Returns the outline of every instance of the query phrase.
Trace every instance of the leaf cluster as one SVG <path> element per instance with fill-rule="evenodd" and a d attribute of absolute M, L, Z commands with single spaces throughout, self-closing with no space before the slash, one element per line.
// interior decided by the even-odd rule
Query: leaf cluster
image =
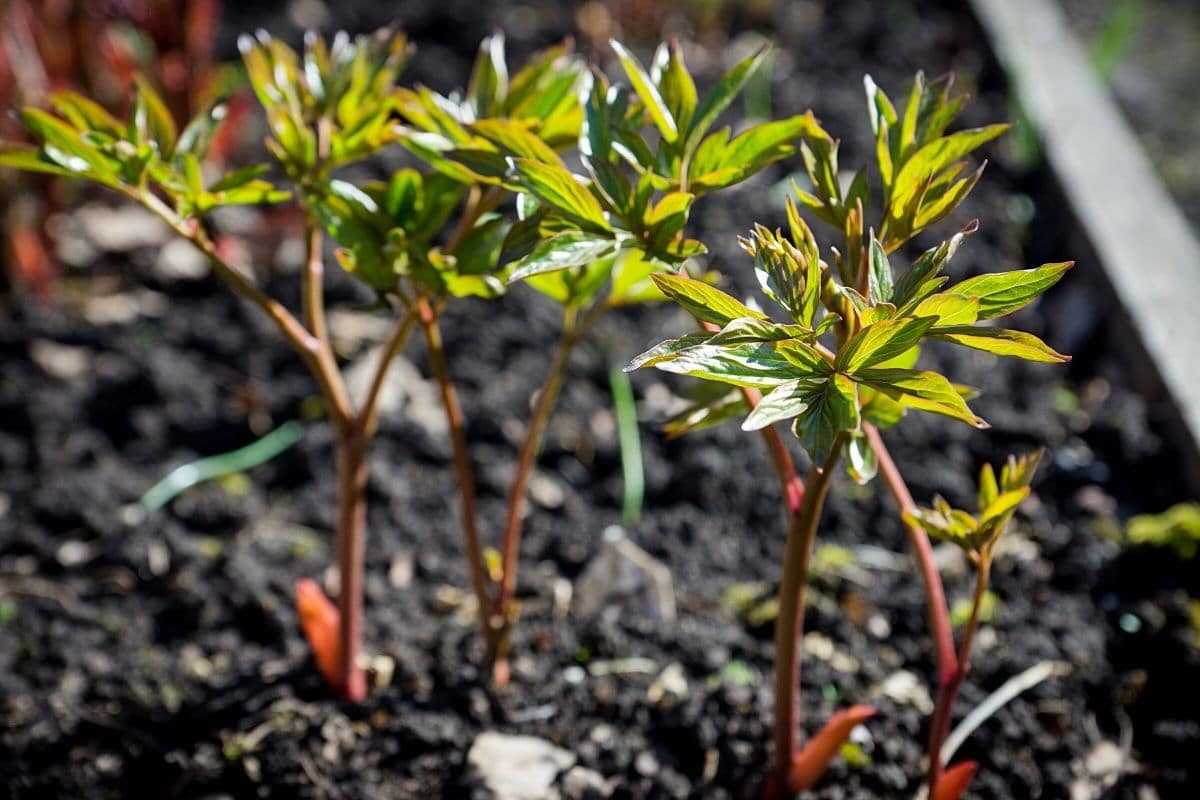
<path fill-rule="evenodd" d="M 25 107 L 15 114 L 39 146 L 28 146 L 5 143 L 0 146 L 0 165 L 36 172 L 87 179 L 139 199 L 161 196 L 170 197 L 179 218 L 188 219 L 216 207 L 281 202 L 291 195 L 263 178 L 269 167 L 258 165 L 237 169 L 211 179 L 200 166 L 228 109 L 224 100 L 214 101 L 179 132 L 160 95 L 145 80 L 138 78 L 129 117 L 122 121 L 93 101 L 68 89 L 54 92 L 48 97 L 49 110 Z"/>
<path fill-rule="evenodd" d="M 875 471 L 874 456 L 863 435 L 863 423 L 892 426 L 910 409 L 942 414 L 981 428 L 987 424 L 966 405 L 973 392 L 934 372 L 915 369 L 921 343 L 934 340 L 1032 361 L 1059 362 L 1069 360 L 1029 333 L 992 326 L 991 321 L 1023 308 L 1056 283 L 1072 264 L 1068 262 L 975 277 L 950 285 L 944 270 L 963 240 L 978 228 L 975 222 L 917 257 L 905 270 L 895 268 L 892 253 L 918 231 L 955 209 L 975 182 L 958 183 L 967 153 L 1002 130 L 1003 126 L 944 135 L 964 101 L 949 97 L 949 78 L 927 85 L 919 74 L 903 117 L 898 117 L 886 97 L 868 79 L 868 100 L 879 146 L 876 154 L 884 196 L 880 232 L 863 230 L 864 204 L 869 200 L 865 170 L 859 170 L 844 193 L 837 169 L 837 143 L 814 121 L 802 138 L 801 153 L 817 194 L 797 190 L 799 202 L 786 201 L 788 232 L 757 226 L 740 244 L 751 257 L 761 290 L 788 318 L 783 324 L 708 284 L 682 275 L 653 275 L 660 290 L 701 321 L 719 329 L 663 342 L 632 361 L 630 369 L 651 365 L 665 371 L 763 391 L 765 395 L 742 424 L 752 430 L 786 420 L 814 458 L 823 460 L 839 437 L 848 443 L 848 469 L 857 480 L 868 481 Z M 822 258 L 815 236 L 800 213 L 804 207 L 845 234 L 845 250 L 832 249 L 832 266 Z M 738 403 L 727 393 L 719 403 L 710 398 L 683 413 L 692 429 L 714 424 L 713 412 L 727 420 Z"/>
<path fill-rule="evenodd" d="M 271 134 L 265 145 L 293 181 L 301 184 L 325 177 L 331 169 L 367 157 L 395 139 L 391 118 L 395 106 L 394 87 L 412 52 L 405 35 L 387 27 L 372 34 L 353 37 L 341 31 L 329 43 L 314 33 L 307 34 L 301 54 L 264 31 L 240 37 L 238 43 L 249 82 L 264 109 Z"/>
<path fill-rule="evenodd" d="M 505 253 L 516 257 L 508 282 L 522 280 L 569 307 L 592 305 L 607 286 L 606 307 L 662 299 L 658 286 L 649 279 L 707 251 L 702 242 L 686 237 L 685 228 L 697 197 L 733 184 L 794 152 L 793 144 L 806 124 L 801 118 L 758 125 L 731 139 L 728 127 L 712 133 L 717 120 L 763 63 L 764 49 L 738 63 L 701 97 L 676 45 L 661 45 L 648 72 L 622 44 L 611 43 L 630 87 L 615 84 L 598 71 L 582 72 L 578 85 L 579 119 L 577 147 L 584 174 L 573 174 L 553 151 L 520 143 L 510 130 L 504 139 L 494 132 L 467 126 L 507 157 L 507 171 L 479 175 L 518 190 L 518 220 L 505 244 Z M 460 142 L 458 154 L 450 156 L 463 161 Z"/>
<path fill-rule="evenodd" d="M 978 513 L 973 515 L 966 511 L 954 508 L 940 496 L 935 496 L 933 508 L 918 507 L 905 512 L 904 517 L 909 524 L 924 531 L 933 538 L 953 543 L 962 548 L 975 563 L 989 558 L 1017 507 L 1030 494 L 1030 485 L 1041 456 L 1039 452 L 1031 455 L 1020 457 L 1011 456 L 1002 469 L 998 480 L 992 464 L 985 464 L 981 470 L 978 483 L 977 498 Z"/>

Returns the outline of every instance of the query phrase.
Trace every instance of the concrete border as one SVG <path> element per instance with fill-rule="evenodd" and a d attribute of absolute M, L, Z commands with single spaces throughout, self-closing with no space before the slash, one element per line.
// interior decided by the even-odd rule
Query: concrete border
<path fill-rule="evenodd" d="M 1025 110 L 1038 131 L 1048 162 L 1130 321 L 1174 405 L 1187 435 L 1194 474 L 1200 449 L 1200 245 L 1171 197 L 1167 194 L 1131 128 L 1097 78 L 1082 47 L 1067 26 L 1061 7 L 1053 0 L 969 0 Z"/>

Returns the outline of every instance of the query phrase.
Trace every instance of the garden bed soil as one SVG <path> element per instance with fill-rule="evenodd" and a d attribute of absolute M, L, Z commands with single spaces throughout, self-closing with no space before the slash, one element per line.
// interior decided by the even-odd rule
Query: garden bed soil
<path fill-rule="evenodd" d="M 672 570 L 680 613 L 673 625 L 627 615 L 584 622 L 556 612 L 556 591 L 578 576 L 620 514 L 621 478 L 607 371 L 688 324 L 671 306 L 613 314 L 578 351 L 539 463 L 540 492 L 526 522 L 512 687 L 494 693 L 478 673 L 482 649 L 468 613 L 449 448 L 438 430 L 439 409 L 417 394 L 403 414 L 386 417 L 372 452 L 365 634 L 368 652 L 395 665 L 390 681 L 357 706 L 329 699 L 290 607 L 295 579 L 320 575 L 331 560 L 333 462 L 329 428 L 311 421 L 297 446 L 240 480 L 203 485 L 142 520 L 124 509 L 169 470 L 196 457 L 229 450 L 311 407 L 312 380 L 269 325 L 212 279 L 164 278 L 153 248 L 99 260 L 85 284 L 115 280 L 142 311 L 120 322 L 90 321 L 70 299 L 51 307 L 17 296 L 0 301 L 0 794 L 11 797 L 141 797 L 386 798 L 486 796 L 465 761 L 480 731 L 524 733 L 554 741 L 611 782 L 614 797 L 754 797 L 768 761 L 771 655 L 770 624 L 750 625 L 721 599 L 732 584 L 777 581 L 784 534 L 776 484 L 760 442 L 731 425 L 667 443 L 657 431 L 672 384 L 653 372 L 635 375 L 647 479 L 645 513 L 628 535 Z M 993 574 L 997 603 L 958 706 L 960 716 L 1008 678 L 1046 658 L 1071 668 L 1007 705 L 968 740 L 960 756 L 981 762 L 971 798 L 1070 798 L 1072 785 L 1111 798 L 1197 797 L 1188 759 L 1200 748 L 1200 662 L 1187 618 L 1187 593 L 1197 594 L 1195 571 L 1159 552 L 1123 550 L 1107 532 L 1132 513 L 1161 510 L 1186 496 L 1160 404 L 1130 387 L 1096 278 L 1084 264 L 1018 324 L 1077 356 L 1068 369 L 1010 362 L 967 351 L 930 350 L 923 358 L 984 393 L 974 406 L 994 427 L 982 433 L 940 418 L 909 418 L 887 436 L 916 496 L 968 504 L 978 464 L 1048 445 L 1046 464 Z M 870 766 L 836 761 L 812 798 L 910 798 L 919 784 L 928 712 L 921 697 L 880 691 L 887 678 L 908 669 L 928 685 L 934 673 L 922 591 L 891 503 L 839 476 L 818 539 L 870 556 L 851 568 L 831 565 L 813 579 L 801 705 L 806 731 L 849 702 L 878 706 L 863 748 Z M 865 72 L 902 97 L 912 70 L 955 71 L 974 95 L 968 125 L 1012 116 L 1000 73 L 966 12 L 930 3 L 781 3 L 758 20 L 741 11 L 720 26 L 743 48 L 752 29 L 777 40 L 772 98 L 776 115 L 812 107 L 843 144 L 842 163 L 858 165 L 870 150 L 860 77 Z M 497 535 L 520 427 L 557 331 L 554 309 L 521 287 L 497 303 L 463 302 L 446 314 L 445 337 L 465 403 L 487 536 Z M 955 221 L 984 220 L 952 266 L 958 276 L 1071 257 L 1069 227 L 1040 171 L 1021 171 L 1008 145 L 997 146 L 983 182 Z M 402 23 L 422 49 L 409 74 L 440 89 L 465 78 L 477 39 L 499 25 L 519 56 L 570 31 L 573 17 L 559 8 L 446 3 L 406 3 Z M 694 227 L 735 291 L 753 292 L 753 276 L 733 237 L 755 221 L 782 223 L 777 187 L 791 163 L 700 205 Z M 289 23 L 252 6 L 234 9 L 226 33 L 259 25 L 287 33 Z M 650 684 L 672 662 L 686 676 L 687 696 L 651 699 Z M 337 22 L 361 28 L 386 21 L 373 4 L 337 4 Z M 332 278 L 332 302 L 365 310 L 370 300 L 340 274 Z M 1105 742 L 1133 748 L 1118 775 L 1100 776 Z M 283 269 L 269 281 L 277 297 L 297 298 L 296 274 Z M 970 576 L 951 568 L 945 578 L 952 602 L 967 596 Z M 406 354 L 427 375 L 420 347 Z"/>

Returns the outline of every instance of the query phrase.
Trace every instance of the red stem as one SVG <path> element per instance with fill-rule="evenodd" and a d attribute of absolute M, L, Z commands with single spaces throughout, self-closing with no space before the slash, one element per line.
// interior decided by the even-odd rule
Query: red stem
<path fill-rule="evenodd" d="M 972 645 L 978 629 L 981 610 L 990 575 L 990 553 L 980 558 L 977 567 L 975 588 L 970 616 L 957 653 L 956 667 L 950 677 L 940 686 L 933 720 L 931 724 L 928 748 L 929 769 L 928 780 L 931 798 L 937 788 L 943 774 L 944 766 L 941 761 L 940 752 L 943 744 L 949 733 L 954 704 L 958 693 L 969 671 Z"/>
<path fill-rule="evenodd" d="M 928 536 L 920 529 L 905 522 L 905 527 L 924 585 L 932 635 L 934 639 L 938 674 L 938 690 L 934 713 L 931 721 L 928 748 L 929 771 L 928 780 L 931 793 L 935 789 L 943 768 L 939 755 L 942 744 L 948 734 L 955 700 L 967 673 L 970 648 L 977 627 L 978 606 L 982 599 L 978 590 L 970 624 L 956 655 L 943 584 L 933 560 L 932 549 Z M 873 425 L 864 425 L 865 431 L 877 457 L 880 473 L 902 513 L 915 507 L 915 503 L 878 430 Z M 980 584 L 986 588 L 986 568 L 980 567 L 984 582 Z"/>
<path fill-rule="evenodd" d="M 446 362 L 437 316 L 425 298 L 417 300 L 417 313 L 426 338 L 432 370 L 438 383 L 449 429 L 460 500 L 465 556 L 467 560 L 473 589 L 478 604 L 480 625 L 485 644 L 490 652 L 493 646 L 494 628 L 488 617 L 489 601 L 482 547 L 477 527 L 476 495 L 473 470 L 471 465 L 462 412 L 457 393 Z"/>
<path fill-rule="evenodd" d="M 783 438 L 776 427 L 772 425 L 765 427 L 760 431 L 780 484 L 782 496 L 786 505 L 789 517 L 797 515 L 804 497 L 805 485 L 798 475 L 792 459 Z M 750 409 L 754 409 L 761 400 L 761 393 L 754 388 L 743 387 L 741 391 Z"/>
<path fill-rule="evenodd" d="M 920 529 L 905 522 L 905 527 L 920 573 L 925 591 L 931 630 L 934 639 L 939 681 L 943 685 L 957 668 L 947 602 L 941 578 L 934 561 L 929 537 Z M 879 471 L 902 514 L 917 507 L 877 428 L 865 423 L 864 429 L 877 458 Z"/>
<path fill-rule="evenodd" d="M 783 569 L 779 593 L 779 610 L 775 630 L 774 762 L 772 785 L 786 785 L 796 750 L 798 731 L 798 709 L 800 670 L 800 652 L 804 619 L 804 603 L 810 559 L 817 526 L 828 490 L 830 478 L 840 456 L 844 438 L 840 433 L 822 467 L 813 466 L 808 475 L 807 490 L 797 513 L 791 516 L 785 547 Z"/>
<path fill-rule="evenodd" d="M 363 700 L 367 694 L 365 676 L 358 662 L 362 635 L 363 584 L 365 543 L 367 468 L 365 457 L 366 440 L 356 422 L 338 426 L 337 435 L 338 515 L 336 533 L 336 552 L 340 581 L 338 604 L 340 620 L 339 635 L 339 685 L 336 689 L 344 699 L 356 702 Z"/>
<path fill-rule="evenodd" d="M 564 331 L 544 384 L 538 394 L 518 456 L 517 465 L 511 482 L 501 549 L 501 576 L 492 612 L 493 618 L 498 626 L 498 634 L 493 642 L 496 648 L 492 653 L 493 677 L 497 685 L 506 685 L 508 677 L 506 643 L 513 616 L 511 606 L 517 583 L 517 575 L 522 528 L 522 515 L 528 485 L 544 433 L 562 385 L 572 351 L 582 336 L 584 331 L 568 323 Z"/>

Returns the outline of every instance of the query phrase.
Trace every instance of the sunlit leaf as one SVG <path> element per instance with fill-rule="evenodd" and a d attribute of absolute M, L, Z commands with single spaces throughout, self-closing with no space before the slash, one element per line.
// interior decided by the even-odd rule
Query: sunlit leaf
<path fill-rule="evenodd" d="M 667 274 L 657 274 L 650 277 L 662 292 L 683 307 L 687 312 L 704 321 L 722 325 L 741 317 L 751 317 L 766 319 L 766 315 L 754 310 L 727 294 L 701 281 L 684 276 Z"/>
<path fill-rule="evenodd" d="M 935 338 L 1002 356 L 1013 357 L 1036 362 L 1055 363 L 1064 363 L 1070 361 L 1070 356 L 1059 354 L 1035 336 L 1024 332 L 997 328 L 970 326 L 950 326 L 939 328 L 930 335 Z"/>
<path fill-rule="evenodd" d="M 742 429 L 748 431 L 758 430 L 768 426 L 797 416 L 806 411 L 816 395 L 825 389 L 826 378 L 808 378 L 788 381 L 776 387 L 764 395 L 742 424 Z"/>
<path fill-rule="evenodd" d="M 507 280 L 510 284 L 537 275 L 577 267 L 587 266 L 614 253 L 617 245 L 611 238 L 598 237 L 586 233 L 567 231 L 548 238 L 536 245 L 530 255 L 520 261 Z"/>
<path fill-rule="evenodd" d="M 546 164 L 527 158 L 514 159 L 515 166 L 523 182 L 538 199 L 560 212 L 588 226 L 602 230 L 609 229 L 603 210 L 596 198 L 560 163 Z"/>
<path fill-rule="evenodd" d="M 949 416 L 979 428 L 987 428 L 987 424 L 970 410 L 961 396 L 946 378 L 934 372 L 892 368 L 863 369 L 854 375 L 854 380 L 880 392 L 908 407 Z"/>
<path fill-rule="evenodd" d="M 846 460 L 846 472 L 857 485 L 864 485 L 872 480 L 877 473 L 878 467 L 877 455 L 868 438 L 862 433 L 853 433 L 847 441 Z M 866 409 L 862 409 L 865 415 Z"/>
<path fill-rule="evenodd" d="M 679 133 L 676 121 L 658 89 L 635 56 L 615 39 L 608 42 L 616 54 L 630 82 L 665 141 L 674 142 L 678 137 Z"/>
<path fill-rule="evenodd" d="M 979 319 L 991 319 L 1009 314 L 1025 306 L 1058 282 L 1075 262 L 1049 263 L 1033 269 L 983 275 L 965 280 L 953 287 L 953 293 L 979 298 Z"/>
<path fill-rule="evenodd" d="M 815 460 L 825 459 L 839 434 L 858 430 L 861 422 L 856 384 L 843 374 L 836 373 L 823 382 L 823 389 L 816 393 L 807 407 L 793 422 L 792 430 Z"/>
<path fill-rule="evenodd" d="M 866 326 L 851 338 L 838 353 L 836 365 L 839 370 L 854 373 L 898 356 L 916 345 L 935 320 L 930 318 L 908 318 L 895 320 L 886 320 Z"/>

